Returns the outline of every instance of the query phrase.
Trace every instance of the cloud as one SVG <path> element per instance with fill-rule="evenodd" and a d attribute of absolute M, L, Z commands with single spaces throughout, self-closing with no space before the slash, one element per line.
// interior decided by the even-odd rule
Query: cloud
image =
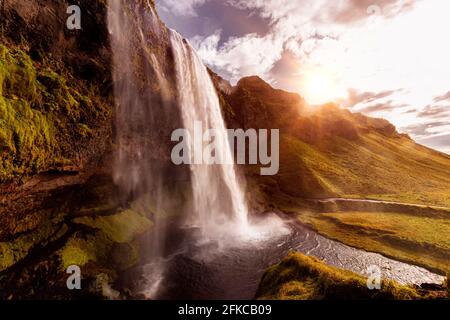
<path fill-rule="evenodd" d="M 286 82 L 291 83 L 298 80 L 298 75 L 292 75 L 292 79 L 287 80 L 281 79 L 276 73 L 277 63 L 286 56 L 286 51 L 290 51 L 296 55 L 299 61 L 310 59 L 309 53 L 313 51 L 320 52 L 310 64 L 318 63 L 322 60 L 328 60 L 333 58 L 321 55 L 329 55 L 334 51 L 342 51 L 346 48 L 335 48 L 339 45 L 339 35 L 346 30 L 346 26 L 342 26 L 343 20 L 347 20 L 349 24 L 368 17 L 367 8 L 371 5 L 377 5 L 381 8 L 398 7 L 398 14 L 409 8 L 414 4 L 416 0 L 347 0 L 331 3 L 326 0 L 318 0 L 314 1 L 304 0 L 293 1 L 289 0 L 227 0 L 226 4 L 245 11 L 250 16 L 258 15 L 265 20 L 270 29 L 263 35 L 257 32 L 253 32 L 242 36 L 227 39 L 223 27 L 217 42 L 217 28 L 212 35 L 199 35 L 192 37 L 201 57 L 217 72 L 223 76 L 231 76 L 230 81 L 235 82 L 241 77 L 256 74 L 273 84 Z M 212 47 L 213 39 L 216 46 Z M 209 0 L 212 4 L 215 0 Z M 233 57 L 234 61 L 229 60 Z M 266 55 L 265 59 L 262 55 Z"/>
<path fill-rule="evenodd" d="M 176 14 L 167 10 L 158 10 L 161 18 L 169 27 L 182 33 L 184 37 L 190 39 L 196 36 L 208 37 L 216 32 L 216 30 L 222 30 L 219 45 L 220 46 L 233 37 L 241 37 L 253 33 L 263 36 L 270 32 L 270 28 L 269 23 L 258 14 L 248 10 L 241 10 L 233 6 L 222 0 L 208 0 L 203 3 L 198 3 L 194 6 L 190 6 L 191 10 L 187 11 L 191 13 L 187 15 L 184 12 Z M 158 4 L 160 8 L 164 3 Z"/>
<path fill-rule="evenodd" d="M 435 103 L 445 101 L 450 100 L 450 91 L 445 94 L 440 96 L 435 97 L 433 100 Z"/>
<path fill-rule="evenodd" d="M 335 10 L 331 10 L 327 17 L 329 20 L 340 23 L 345 24 L 356 22 L 366 18 L 370 14 L 382 15 L 388 18 L 392 18 L 399 14 L 412 9 L 416 1 L 414 0 L 348 0 L 350 1 L 342 2 L 336 1 L 334 5 Z"/>
<path fill-rule="evenodd" d="M 286 51 L 294 53 L 300 59 L 307 57 L 309 51 L 313 50 L 318 46 L 333 46 L 333 41 L 337 40 L 338 35 L 328 21 L 318 21 L 318 17 L 324 10 L 330 13 L 334 12 L 334 6 L 330 6 L 328 1 L 324 0 L 310 1 L 302 0 L 298 1 L 282 0 L 229 0 L 225 3 L 241 10 L 245 10 L 249 15 L 256 14 L 262 17 L 270 28 L 264 35 L 257 32 L 250 33 L 239 37 L 232 37 L 225 42 L 223 28 L 219 34 L 216 29 L 213 34 L 205 36 L 198 35 L 190 38 L 203 60 L 222 76 L 231 76 L 230 81 L 235 82 L 241 77 L 256 74 L 275 85 L 275 80 L 281 79 L 270 71 L 276 72 L 277 63 L 287 56 Z"/>
<path fill-rule="evenodd" d="M 255 32 L 239 37 L 233 37 L 221 45 L 222 33 L 215 32 L 213 35 L 204 37 L 198 36 L 191 40 L 205 62 L 221 75 L 230 75 L 230 82 L 235 82 L 244 76 L 258 75 L 265 80 L 273 83 L 274 77 L 271 71 L 282 58 L 286 49 L 297 50 L 302 40 L 310 37 L 323 38 L 322 34 L 312 27 L 307 28 L 306 24 L 312 25 L 310 21 L 315 14 L 316 10 L 303 10 L 306 2 L 284 1 L 266 0 L 262 1 L 256 0 L 245 1 L 227 0 L 228 4 L 250 13 L 256 13 L 267 21 L 270 30 L 264 36 Z"/>
<path fill-rule="evenodd" d="M 229 3 L 242 9 L 259 9 L 265 17 L 271 18 L 273 23 L 282 23 L 287 18 L 294 15 L 300 17 L 308 15 L 314 21 L 328 24 L 333 23 L 343 24 L 356 22 L 367 17 L 371 13 L 369 9 L 375 9 L 373 13 L 379 14 L 389 18 L 393 17 L 404 12 L 412 9 L 417 0 L 355 0 L 337 1 L 317 0 L 313 1 L 307 0 L 299 0 L 295 1 L 289 0 L 228 0 Z"/>
<path fill-rule="evenodd" d="M 298 71 L 301 64 L 300 60 L 298 58 L 291 50 L 285 49 L 282 53 L 282 55 L 280 59 L 274 63 L 273 68 L 269 72 L 270 77 L 273 79 L 272 85 L 277 88 L 293 92 L 298 91 L 299 83 L 299 76 Z"/>
<path fill-rule="evenodd" d="M 280 59 L 283 51 L 283 43 L 280 39 L 273 35 L 269 35 L 262 37 L 256 34 L 249 34 L 243 37 L 232 38 L 220 47 L 219 44 L 221 37 L 221 31 L 217 30 L 214 34 L 207 37 L 196 36 L 192 39 L 192 43 L 205 63 L 221 74 L 227 76 L 232 83 L 236 82 L 241 78 L 245 76 L 258 75 L 270 81 L 269 71 L 273 68 L 274 64 Z"/>
<path fill-rule="evenodd" d="M 344 103 L 350 108 L 355 106 L 361 103 L 367 103 L 371 102 L 388 97 L 401 90 L 392 90 L 382 91 L 377 93 L 373 92 L 359 92 L 355 89 L 350 89 L 348 92 L 348 98 L 346 102 Z"/>
<path fill-rule="evenodd" d="M 434 135 L 434 136 L 418 139 L 418 142 L 424 145 L 426 145 L 435 149 L 439 150 L 448 154 L 450 154 L 450 136 L 449 132 L 444 134 Z"/>
<path fill-rule="evenodd" d="M 429 118 L 440 118 L 445 115 L 448 115 L 450 118 L 450 106 L 433 106 L 429 105 L 424 109 L 417 114 L 418 117 Z"/>
<path fill-rule="evenodd" d="M 372 113 L 386 111 L 390 111 L 401 108 L 407 107 L 407 105 L 396 104 L 391 100 L 388 101 L 384 103 L 379 103 L 372 105 L 370 105 L 358 110 L 358 112 L 367 113 Z"/>
<path fill-rule="evenodd" d="M 158 9 L 161 10 L 172 13 L 172 14 L 180 16 L 197 16 L 195 8 L 203 4 L 209 0 L 158 0 L 157 3 Z"/>
<path fill-rule="evenodd" d="M 423 138 L 425 136 L 434 135 L 442 133 L 440 130 L 437 130 L 438 128 L 448 126 L 450 122 L 438 121 L 433 121 L 435 122 L 422 123 L 411 125 L 400 129 L 412 135 L 418 136 Z"/>

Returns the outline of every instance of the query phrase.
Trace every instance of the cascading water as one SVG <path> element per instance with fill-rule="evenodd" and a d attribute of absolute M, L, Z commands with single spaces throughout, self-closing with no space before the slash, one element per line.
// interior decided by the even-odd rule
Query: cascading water
<path fill-rule="evenodd" d="M 115 115 L 116 151 L 114 165 L 114 180 L 121 190 L 123 195 L 123 201 L 129 206 L 131 202 L 132 209 L 152 218 L 155 225 L 151 240 L 148 245 L 148 255 L 156 257 L 160 256 L 164 248 L 166 224 L 166 219 L 159 218 L 162 214 L 171 210 L 175 202 L 168 187 L 167 178 L 164 173 L 169 159 L 164 156 L 167 152 L 164 142 L 171 135 L 161 128 L 168 128 L 167 123 L 177 123 L 177 119 L 171 111 L 172 107 L 168 101 L 168 85 L 155 56 L 149 49 L 152 45 L 152 40 L 148 34 L 159 35 L 161 31 L 157 23 L 156 16 L 149 5 L 147 7 L 136 3 L 114 0 L 110 0 L 108 7 L 108 24 L 113 55 L 113 75 L 116 110 Z"/>
<path fill-rule="evenodd" d="M 239 182 L 218 97 L 208 71 L 190 45 L 178 33 L 161 28 L 159 20 L 148 2 L 109 0 L 108 20 L 113 58 L 113 73 L 116 110 L 116 130 L 117 150 L 114 168 L 114 178 L 124 195 L 124 202 L 143 214 L 151 217 L 155 224 L 148 246 L 148 263 L 142 269 L 147 282 L 138 289 L 144 291 L 147 297 L 157 297 L 164 281 L 169 281 L 176 255 L 193 252 L 192 246 L 207 247 L 206 256 L 213 257 L 218 253 L 219 247 L 226 250 L 244 245 L 250 239 L 271 237 L 273 231 L 277 234 L 283 233 L 283 223 L 268 219 L 258 225 L 249 224 L 248 211 L 242 186 Z M 191 152 L 195 150 L 194 143 L 204 144 L 195 133 L 195 123 L 201 123 L 204 130 L 213 129 L 216 149 L 221 155 L 222 164 L 192 164 L 185 171 L 183 166 L 181 173 L 187 172 L 187 177 L 180 188 L 180 172 L 171 160 L 171 133 L 176 129 L 184 128 L 194 138 L 187 142 Z M 171 46 L 172 56 L 158 46 L 163 42 Z M 190 190 L 181 196 L 177 189 Z M 176 233 L 184 234 L 180 242 Z M 170 228 L 166 225 L 170 219 Z"/>
<path fill-rule="evenodd" d="M 177 32 L 171 30 L 171 43 L 174 54 L 180 109 L 185 129 L 190 133 L 191 140 L 189 142 L 190 154 L 194 153 L 194 144 L 203 144 L 202 140 L 195 142 L 195 123 L 201 123 L 204 129 L 214 129 L 216 146 L 222 156 L 222 164 L 209 165 L 200 163 L 191 165 L 191 171 L 195 214 L 189 220 L 200 227 L 202 234 L 208 238 L 216 238 L 221 236 L 244 235 L 249 232 L 248 223 L 248 213 L 243 190 L 238 181 L 233 161 L 233 157 L 228 141 L 226 128 L 221 112 L 219 100 L 214 86 L 206 68 L 192 48 Z"/>
<path fill-rule="evenodd" d="M 217 94 L 206 68 L 189 44 L 176 31 L 169 31 L 170 41 L 174 57 L 174 68 L 177 96 L 177 105 L 168 107 L 166 102 L 168 82 L 166 77 L 161 70 L 160 62 L 149 49 L 157 46 L 147 34 L 158 35 L 162 34 L 158 18 L 149 5 L 145 6 L 114 0 L 110 0 L 108 17 L 114 65 L 114 85 L 117 109 L 116 114 L 116 134 L 118 151 L 116 157 L 114 174 L 116 182 L 127 196 L 134 198 L 149 194 L 153 195 L 153 207 L 158 211 L 165 211 L 161 207 L 172 200 L 164 201 L 165 194 L 163 186 L 164 177 L 161 169 L 157 166 L 158 158 L 167 158 L 171 154 L 160 147 L 168 144 L 170 136 L 161 134 L 158 130 L 166 121 L 176 123 L 177 113 L 181 118 L 182 126 L 193 135 L 195 121 L 201 122 L 205 129 L 214 129 L 216 133 L 216 146 L 223 156 L 224 163 L 233 163 L 231 152 Z M 193 210 L 186 218 L 188 224 L 199 228 L 206 238 L 219 235 L 225 235 L 230 231 L 244 235 L 248 232 L 247 209 L 242 188 L 238 181 L 234 165 L 230 164 L 218 164 L 214 165 L 194 164 L 190 166 Z"/>
<path fill-rule="evenodd" d="M 114 180 L 123 193 L 123 201 L 141 214 L 152 218 L 154 226 L 146 248 L 146 255 L 151 262 L 150 269 L 147 275 L 148 282 L 146 290 L 151 297 L 157 291 L 165 273 L 165 262 L 163 258 L 166 242 L 167 219 L 163 215 L 174 207 L 175 197 L 171 197 L 172 192 L 167 189 L 167 178 L 165 174 L 164 156 L 167 152 L 163 142 L 171 136 L 162 130 L 169 121 L 177 123 L 169 101 L 169 87 L 158 60 L 149 48 L 153 48 L 150 35 L 162 36 L 156 15 L 150 5 L 131 1 L 108 0 L 108 24 L 113 55 L 113 74 L 115 101 L 116 106 L 115 119 L 116 144 L 117 148 L 114 161 Z"/>

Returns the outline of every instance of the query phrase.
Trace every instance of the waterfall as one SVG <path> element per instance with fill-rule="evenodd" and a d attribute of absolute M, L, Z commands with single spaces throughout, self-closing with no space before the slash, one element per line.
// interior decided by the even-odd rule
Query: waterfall
<path fill-rule="evenodd" d="M 172 191 L 168 189 L 167 165 L 168 157 L 164 157 L 168 150 L 164 141 L 170 138 L 170 132 L 165 132 L 162 128 L 170 129 L 167 123 L 172 122 L 176 128 L 177 118 L 172 111 L 173 107 L 168 101 L 168 83 L 154 54 L 149 49 L 153 40 L 149 35 L 159 35 L 161 31 L 155 13 L 145 6 L 137 3 L 114 0 L 110 0 L 108 6 L 108 23 L 113 59 L 113 74 L 115 105 L 115 138 L 116 149 L 113 167 L 114 180 L 121 190 L 124 204 L 131 206 L 133 210 L 152 218 L 155 225 L 146 254 L 157 257 L 161 255 L 165 244 L 166 219 L 159 216 L 170 211 L 177 205 Z"/>
<path fill-rule="evenodd" d="M 125 13 L 127 8 L 119 1 L 109 0 L 108 22 L 113 58 L 113 74 L 115 101 L 115 122 L 117 150 L 115 155 L 114 172 L 114 180 L 127 194 L 136 193 L 146 182 L 148 175 L 141 175 L 147 165 L 144 154 L 150 142 L 146 134 L 150 127 L 145 124 L 152 119 L 151 113 L 152 109 L 149 104 L 152 98 L 148 93 L 138 93 L 138 80 L 134 71 L 136 67 L 133 62 L 135 44 L 130 42 L 130 34 L 136 32 L 130 17 Z"/>
<path fill-rule="evenodd" d="M 113 52 L 114 74 L 114 86 L 116 105 L 116 128 L 117 150 L 114 169 L 115 180 L 125 194 L 134 197 L 151 193 L 158 210 L 171 200 L 164 190 L 164 172 L 158 165 L 160 158 L 168 158 L 171 153 L 162 147 L 170 143 L 170 134 L 162 134 L 157 128 L 171 122 L 174 128 L 179 115 L 181 127 L 193 134 L 195 121 L 201 122 L 205 129 L 214 129 L 216 133 L 217 147 L 223 155 L 224 163 L 233 163 L 232 153 L 228 142 L 226 129 L 216 91 L 206 68 L 190 45 L 176 31 L 169 31 L 170 41 L 174 57 L 172 68 L 175 76 L 176 105 L 168 106 L 166 102 L 168 94 L 168 78 L 161 70 L 160 64 L 168 61 L 159 61 L 149 49 L 158 46 L 154 38 L 167 30 L 161 30 L 158 18 L 150 7 L 141 5 L 110 0 L 108 21 Z M 192 212 L 186 215 L 186 224 L 199 228 L 204 236 L 208 238 L 219 235 L 227 236 L 229 230 L 243 235 L 248 231 L 247 209 L 243 190 L 238 180 L 234 164 L 218 164 L 214 165 L 192 164 L 190 168 L 192 200 Z"/>
<path fill-rule="evenodd" d="M 184 127 L 189 132 L 191 137 L 195 136 L 194 129 L 195 122 L 201 123 L 204 129 L 214 129 L 216 144 L 222 155 L 222 164 L 209 165 L 203 164 L 191 164 L 191 170 L 193 191 L 194 215 L 189 219 L 199 226 L 204 236 L 209 238 L 223 235 L 231 236 L 230 231 L 239 235 L 244 235 L 248 231 L 247 208 L 243 191 L 237 177 L 231 149 L 228 140 L 227 133 L 218 97 L 215 88 L 206 68 L 187 41 L 182 38 L 177 32 L 171 31 L 170 39 L 174 55 L 179 103 Z M 192 140 L 189 144 L 192 153 L 194 143 L 200 143 Z"/>
<path fill-rule="evenodd" d="M 170 271 L 171 257 L 173 250 L 168 232 L 189 233 L 187 242 L 176 243 L 176 252 L 190 252 L 190 245 L 212 248 L 211 254 L 217 254 L 217 246 L 208 243 L 217 243 L 222 249 L 241 245 L 249 239 L 254 239 L 283 228 L 281 223 L 271 223 L 267 219 L 262 223 L 249 226 L 247 205 L 243 188 L 239 181 L 218 96 L 207 69 L 188 42 L 175 32 L 164 28 L 148 2 L 109 0 L 108 9 L 108 21 L 113 59 L 113 73 L 115 104 L 115 126 L 116 148 L 114 163 L 114 180 L 122 191 L 124 204 L 152 218 L 154 226 L 148 248 L 148 262 L 143 268 L 145 280 L 142 289 L 147 297 L 156 297 Z M 205 130 L 214 129 L 216 146 L 224 164 L 191 164 L 187 166 L 177 166 L 171 160 L 172 143 L 171 136 L 175 130 L 183 129 L 195 136 L 196 123 L 201 123 Z M 189 149 L 194 149 L 195 138 L 188 141 Z"/>

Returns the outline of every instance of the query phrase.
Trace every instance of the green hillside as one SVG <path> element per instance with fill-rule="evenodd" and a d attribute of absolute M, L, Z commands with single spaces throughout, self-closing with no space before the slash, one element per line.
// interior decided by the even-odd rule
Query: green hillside
<path fill-rule="evenodd" d="M 247 173 L 256 179 L 263 190 L 269 190 L 272 195 L 278 191 L 279 195 L 298 198 L 322 198 L 327 197 L 368 198 L 419 204 L 450 207 L 450 156 L 427 148 L 416 143 L 408 135 L 399 134 L 394 126 L 385 120 L 367 117 L 361 114 L 354 114 L 334 104 L 330 104 L 315 108 L 308 107 L 300 96 L 274 89 L 258 77 L 243 78 L 229 93 L 222 92 L 222 99 L 230 112 L 226 112 L 228 124 L 233 127 L 280 129 L 280 173 L 273 177 L 260 177 L 258 168 L 250 168 Z"/>

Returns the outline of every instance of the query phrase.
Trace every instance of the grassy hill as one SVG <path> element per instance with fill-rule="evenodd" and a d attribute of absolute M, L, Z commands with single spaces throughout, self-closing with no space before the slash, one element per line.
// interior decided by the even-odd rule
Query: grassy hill
<path fill-rule="evenodd" d="M 367 117 L 361 114 L 354 114 L 333 104 L 329 104 L 315 108 L 309 107 L 300 96 L 275 89 L 256 76 L 243 79 L 233 88 L 221 92 L 222 103 L 229 126 L 237 128 L 253 128 L 280 129 L 280 173 L 273 177 L 259 177 L 259 167 L 250 167 L 247 174 L 254 178 L 263 191 L 270 194 L 268 200 L 285 197 L 304 198 L 342 197 L 351 198 L 367 198 L 450 207 L 450 156 L 419 145 L 406 135 L 398 133 L 395 127 L 386 120 Z"/>
<path fill-rule="evenodd" d="M 367 279 L 354 273 L 329 266 L 317 259 L 297 253 L 290 253 L 283 261 L 267 270 L 262 279 L 257 293 L 256 298 L 264 300 L 343 300 L 351 299 L 356 300 L 409 300 L 432 299 L 445 299 L 448 295 L 444 286 L 439 290 L 433 291 L 429 291 L 401 285 L 392 281 L 383 281 L 381 285 L 381 290 L 369 290 L 367 286 Z"/>

